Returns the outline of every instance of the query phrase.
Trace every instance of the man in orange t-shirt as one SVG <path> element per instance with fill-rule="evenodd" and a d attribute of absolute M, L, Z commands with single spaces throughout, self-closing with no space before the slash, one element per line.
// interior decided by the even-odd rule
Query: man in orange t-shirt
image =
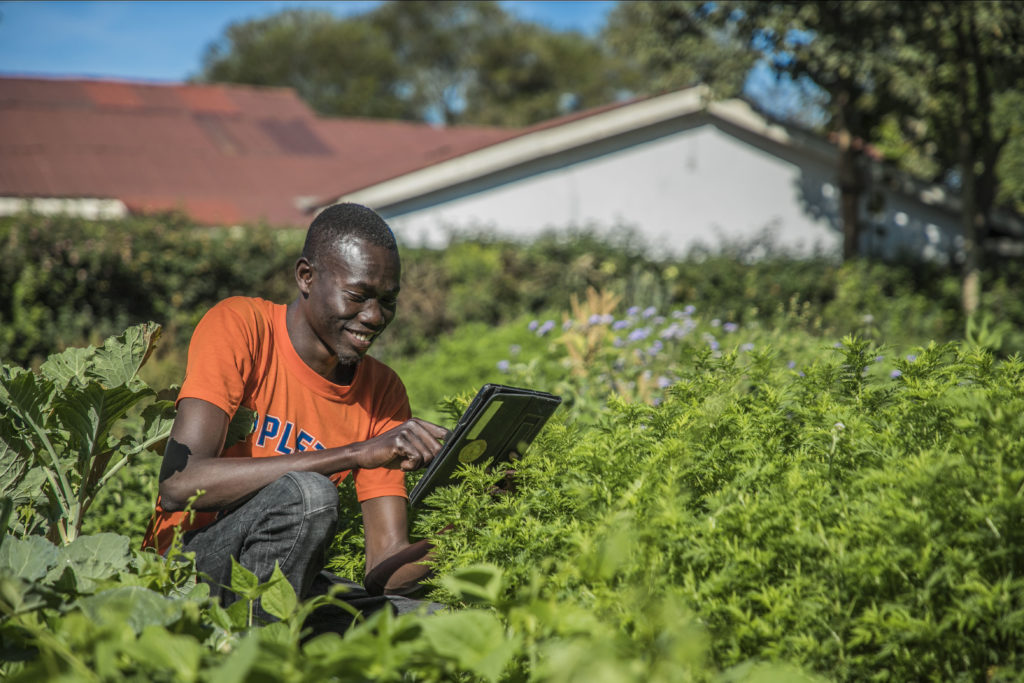
<path fill-rule="evenodd" d="M 373 210 L 354 204 L 340 204 L 324 210 L 312 223 L 294 271 L 299 294 L 288 306 L 254 298 L 232 297 L 214 306 L 199 323 L 190 342 L 187 368 L 160 474 L 159 498 L 143 544 L 166 553 L 176 527 L 183 531 L 183 550 L 196 553 L 196 568 L 207 577 L 213 594 L 228 602 L 236 598 L 229 590 L 232 556 L 266 582 L 277 564 L 303 599 L 339 580 L 323 570 L 325 551 L 336 533 L 338 509 L 337 482 L 352 471 L 363 516 L 366 545 L 367 588 L 373 595 L 409 593 L 429 571 L 422 561 L 430 545 L 408 543 L 404 473 L 430 464 L 447 432 L 444 428 L 412 417 L 404 386 L 392 369 L 365 354 L 395 315 L 400 282 L 400 266 L 396 242 L 386 223 Z M 241 405 L 255 412 L 255 430 L 243 441 L 224 449 L 228 423 Z M 183 508 L 200 491 L 192 506 L 197 512 L 189 523 Z M 257 606 L 259 616 L 270 617 Z"/>

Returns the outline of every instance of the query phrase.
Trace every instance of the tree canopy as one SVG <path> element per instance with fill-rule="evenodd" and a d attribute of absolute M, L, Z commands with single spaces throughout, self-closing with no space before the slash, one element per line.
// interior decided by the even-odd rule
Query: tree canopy
<path fill-rule="evenodd" d="M 364 14 L 343 18 L 322 10 L 289 9 L 265 18 L 233 24 L 205 51 L 199 80 L 293 87 L 320 114 L 416 119 L 445 124 L 468 123 L 523 126 L 579 108 L 609 103 L 631 84 L 626 67 L 598 42 L 573 32 L 560 32 L 514 18 L 496 2 L 418 2 L 387 2 Z"/>

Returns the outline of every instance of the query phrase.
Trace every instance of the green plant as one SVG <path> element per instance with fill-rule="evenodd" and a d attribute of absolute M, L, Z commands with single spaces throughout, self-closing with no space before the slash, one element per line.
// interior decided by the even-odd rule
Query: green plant
<path fill-rule="evenodd" d="M 442 575 L 468 563 L 491 563 L 504 569 L 506 600 L 537 599 L 568 603 L 629 636 L 639 650 L 646 641 L 644 604 L 676 602 L 707 629 L 711 667 L 724 672 L 754 661 L 789 662 L 837 680 L 1018 680 L 1024 651 L 1013 635 L 1024 614 L 1023 545 L 1020 501 L 1024 483 L 1024 362 L 1018 356 L 999 362 L 982 348 L 933 343 L 904 355 L 854 337 L 810 350 L 793 369 L 770 348 L 715 354 L 698 335 L 682 342 L 705 348 L 677 356 L 676 379 L 657 406 L 612 395 L 594 425 L 552 422 L 517 466 L 515 495 L 488 496 L 495 475 L 466 466 L 462 483 L 434 494 L 433 511 L 417 520 L 419 533 L 429 534 L 454 521 L 455 528 L 436 537 L 437 569 Z M 453 600 L 442 581 L 435 598 Z M 598 361 L 589 371 L 592 375 L 610 371 Z"/>
<path fill-rule="evenodd" d="M 138 378 L 138 371 L 153 351 L 161 329 L 157 324 L 142 324 L 106 341 L 101 347 L 75 348 L 47 358 L 37 373 L 6 365 L 0 368 L 0 466 L 4 475 L 0 482 L 0 496 L 11 497 L 18 510 L 16 527 L 22 535 L 41 531 L 68 544 L 80 534 L 83 521 L 99 490 L 123 467 L 142 452 L 161 443 L 169 433 L 173 409 L 169 401 L 154 401 L 141 412 L 142 426 L 139 434 L 121 432 L 119 424 L 132 409 L 156 394 Z"/>

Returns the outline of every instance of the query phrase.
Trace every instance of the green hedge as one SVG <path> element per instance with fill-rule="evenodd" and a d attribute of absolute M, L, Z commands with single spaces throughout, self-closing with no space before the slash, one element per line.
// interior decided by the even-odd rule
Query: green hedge
<path fill-rule="evenodd" d="M 1019 680 L 1024 666 L 1024 645 L 1019 637 L 1024 619 L 1024 528 L 1021 517 L 1024 481 L 1024 365 L 1018 356 L 1000 365 L 982 349 L 934 344 L 897 357 L 849 337 L 841 345 L 804 355 L 794 369 L 773 349 L 717 354 L 697 340 L 676 350 L 673 364 L 678 379 L 658 406 L 613 397 L 591 424 L 557 418 L 517 467 L 515 495 L 487 495 L 496 477 L 469 467 L 465 483 L 434 494 L 435 511 L 416 520 L 420 534 L 438 534 L 437 569 L 442 575 L 479 562 L 503 568 L 506 600 L 514 604 L 570 603 L 595 620 L 633 639 L 638 652 L 658 650 L 647 627 L 649 615 L 671 609 L 684 624 L 692 614 L 707 633 L 712 669 L 725 670 L 748 661 L 788 662 L 838 681 Z M 599 661 L 616 657 L 589 651 Z"/>
<path fill-rule="evenodd" d="M 636 235 L 626 230 L 617 237 L 599 237 L 591 233 L 550 233 L 528 242 L 500 240 L 484 235 L 461 235 L 442 250 L 403 248 L 403 286 L 398 318 L 375 352 L 386 358 L 409 356 L 431 348 L 439 337 L 470 321 L 492 326 L 524 316 L 568 309 L 571 295 L 582 295 L 589 286 L 618 294 L 637 306 L 666 308 L 689 304 L 733 322 L 785 320 L 788 325 L 797 313 L 808 331 L 840 334 L 854 330 L 874 339 L 946 339 L 962 335 L 965 325 L 959 311 L 959 284 L 954 274 L 929 268 L 858 262 L 840 265 L 823 258 L 796 260 L 779 254 L 748 264 L 741 253 L 699 254 L 677 261 L 653 261 Z M 303 231 L 275 230 L 265 226 L 225 229 L 198 228 L 180 215 L 98 222 L 75 218 L 25 215 L 0 219 L 0 359 L 28 365 L 72 344 L 96 343 L 132 324 L 154 319 L 165 327 L 164 350 L 175 367 L 165 373 L 168 379 L 180 375 L 181 357 L 194 324 L 209 307 L 226 296 L 244 293 L 286 303 L 294 294 L 292 267 L 302 247 Z M 1024 349 L 1024 295 L 1019 274 L 1008 272 L 988 277 L 982 304 L 1000 326 L 1003 350 Z"/>
<path fill-rule="evenodd" d="M 178 215 L 99 222 L 67 217 L 22 216 L 0 220 L 0 357 L 23 364 L 70 345 L 98 342 L 128 326 L 148 320 L 158 320 L 170 334 L 183 329 L 189 334 L 203 312 L 219 298 L 248 292 L 279 299 L 289 293 L 291 266 L 301 246 L 302 234 L 259 227 L 230 230 L 199 229 Z"/>

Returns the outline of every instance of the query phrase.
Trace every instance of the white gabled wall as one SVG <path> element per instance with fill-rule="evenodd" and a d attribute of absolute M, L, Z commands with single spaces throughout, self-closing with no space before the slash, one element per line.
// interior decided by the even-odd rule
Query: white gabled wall
<path fill-rule="evenodd" d="M 822 189 L 829 181 L 831 169 L 810 159 L 800 166 L 743 141 L 708 123 L 647 141 L 629 142 L 609 153 L 532 174 L 528 169 L 520 177 L 493 187 L 472 191 L 472 187 L 434 204 L 415 209 L 379 207 L 402 240 L 436 246 L 444 243 L 447 228 L 461 229 L 485 226 L 503 235 L 530 237 L 548 228 L 593 227 L 606 230 L 623 225 L 633 226 L 645 237 L 654 253 L 683 254 L 693 246 L 718 247 L 722 239 L 747 240 L 770 229 L 778 246 L 805 254 L 817 249 L 833 252 L 842 242 L 834 221 L 836 198 L 822 195 Z M 804 199 L 809 196 L 823 214 L 818 216 L 804 209 Z"/>

